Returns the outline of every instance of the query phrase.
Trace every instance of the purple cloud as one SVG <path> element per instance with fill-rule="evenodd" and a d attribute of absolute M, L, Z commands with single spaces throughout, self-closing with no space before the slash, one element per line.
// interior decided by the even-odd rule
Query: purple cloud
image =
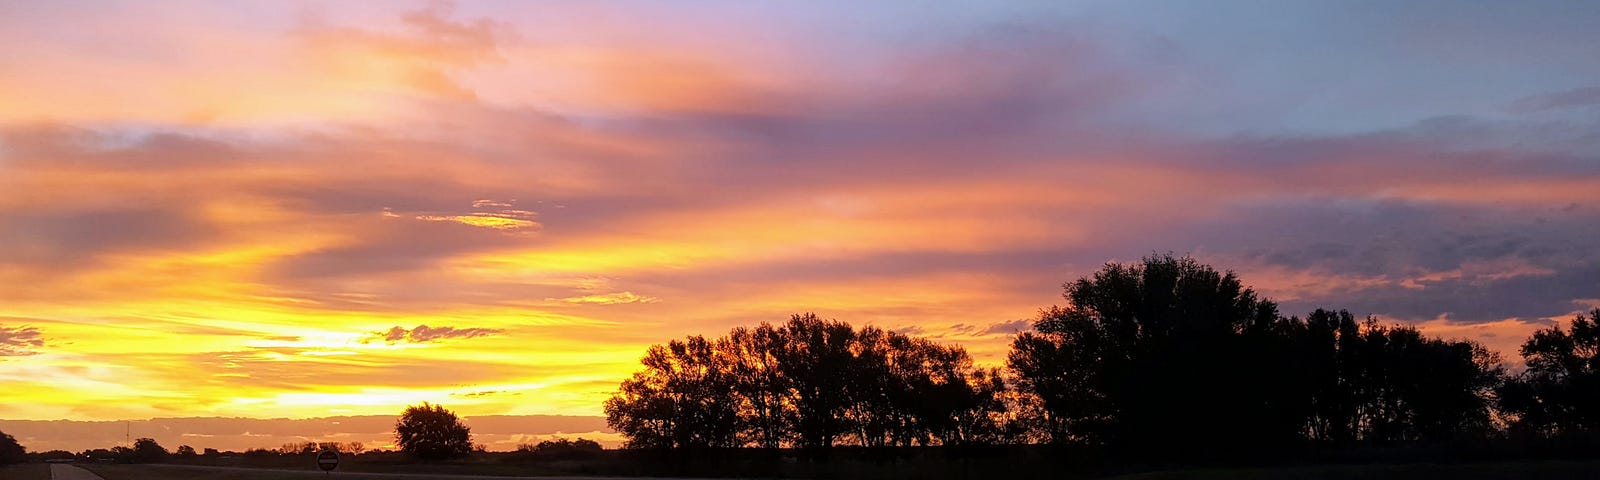
<path fill-rule="evenodd" d="M 41 333 L 34 327 L 29 326 L 17 327 L 7 327 L 0 324 L 0 357 L 23 356 L 33 355 L 37 353 L 36 349 L 43 347 L 45 343 Z"/>
<path fill-rule="evenodd" d="M 427 343 L 439 340 L 475 338 L 500 334 L 505 331 L 501 329 L 479 328 L 457 328 L 448 326 L 440 327 L 430 327 L 426 325 L 420 325 L 409 330 L 399 326 L 396 326 L 385 332 L 373 332 L 371 339 L 380 339 L 387 343 L 409 342 L 414 343 Z"/>
<path fill-rule="evenodd" d="M 1506 109 L 1513 113 L 1533 113 L 1550 110 L 1571 108 L 1595 105 L 1600 105 L 1600 86 L 1591 86 L 1564 91 L 1525 97 L 1515 101 Z"/>

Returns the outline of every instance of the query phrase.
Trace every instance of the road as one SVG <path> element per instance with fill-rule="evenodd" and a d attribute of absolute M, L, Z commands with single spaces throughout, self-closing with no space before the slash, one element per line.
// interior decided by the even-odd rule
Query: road
<path fill-rule="evenodd" d="M 51 464 L 51 476 L 52 480 L 103 480 L 102 477 L 80 467 L 64 464 Z"/>
<path fill-rule="evenodd" d="M 321 479 L 325 478 L 355 480 L 405 480 L 409 479 L 446 480 L 730 480 L 728 479 L 714 479 L 671 477 L 615 477 L 593 476 L 492 476 L 470 475 L 432 474 L 375 473 L 332 472 L 331 476 L 319 471 L 263 469 L 259 468 L 198 466 L 183 465 L 147 465 L 153 468 L 215 471 L 272 472 L 281 476 L 312 479 Z M 56 465 L 52 467 L 68 467 L 83 473 L 81 477 L 60 477 L 52 470 L 54 480 L 103 480 L 102 478 L 80 468 L 63 465 Z"/>

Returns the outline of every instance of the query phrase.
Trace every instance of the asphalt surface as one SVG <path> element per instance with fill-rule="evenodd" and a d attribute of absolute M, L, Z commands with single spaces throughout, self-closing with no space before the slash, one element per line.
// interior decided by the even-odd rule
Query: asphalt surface
<path fill-rule="evenodd" d="M 52 480 L 103 480 L 102 477 L 80 467 L 64 464 L 52 464 L 50 467 Z"/>
<path fill-rule="evenodd" d="M 267 471 L 282 474 L 286 476 L 301 476 L 307 478 L 323 478 L 361 480 L 435 479 L 440 480 L 729 480 L 727 479 L 708 479 L 673 477 L 616 477 L 594 476 L 493 476 L 471 475 L 428 474 L 332 472 L 331 476 L 319 471 L 287 470 L 235 467 L 222 467 L 179 465 L 151 465 L 156 468 L 258 472 Z M 80 468 L 66 465 L 53 465 L 53 480 L 103 480 L 102 478 Z M 82 477 L 63 477 L 55 474 L 57 467 L 68 467 L 82 473 Z"/>

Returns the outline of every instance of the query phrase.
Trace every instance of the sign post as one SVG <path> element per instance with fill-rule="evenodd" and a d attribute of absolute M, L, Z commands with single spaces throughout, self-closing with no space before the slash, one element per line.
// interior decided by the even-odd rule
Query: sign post
<path fill-rule="evenodd" d="M 339 456 L 336 451 L 328 450 L 319 453 L 317 457 L 317 463 L 320 469 L 324 471 L 326 476 L 331 474 L 330 472 L 338 466 L 339 460 Z"/>

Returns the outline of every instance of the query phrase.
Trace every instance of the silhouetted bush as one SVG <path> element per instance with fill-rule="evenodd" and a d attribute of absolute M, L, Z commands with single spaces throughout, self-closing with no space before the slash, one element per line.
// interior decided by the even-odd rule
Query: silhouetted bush
<path fill-rule="evenodd" d="M 334 451 L 345 454 L 359 454 L 365 451 L 365 445 L 361 442 L 316 442 L 306 441 L 302 442 L 286 443 L 279 447 L 278 451 L 285 454 L 308 454 L 317 453 L 323 451 Z"/>
<path fill-rule="evenodd" d="M 78 458 L 78 455 L 72 452 L 63 450 L 52 450 L 44 452 L 31 452 L 27 454 L 29 462 L 42 462 L 54 460 L 74 460 Z"/>
<path fill-rule="evenodd" d="M 598 442 L 582 438 L 571 440 L 563 438 L 550 439 L 536 444 L 525 444 L 519 445 L 517 451 L 532 459 L 545 460 L 566 460 L 595 458 L 603 453 L 603 448 Z"/>

